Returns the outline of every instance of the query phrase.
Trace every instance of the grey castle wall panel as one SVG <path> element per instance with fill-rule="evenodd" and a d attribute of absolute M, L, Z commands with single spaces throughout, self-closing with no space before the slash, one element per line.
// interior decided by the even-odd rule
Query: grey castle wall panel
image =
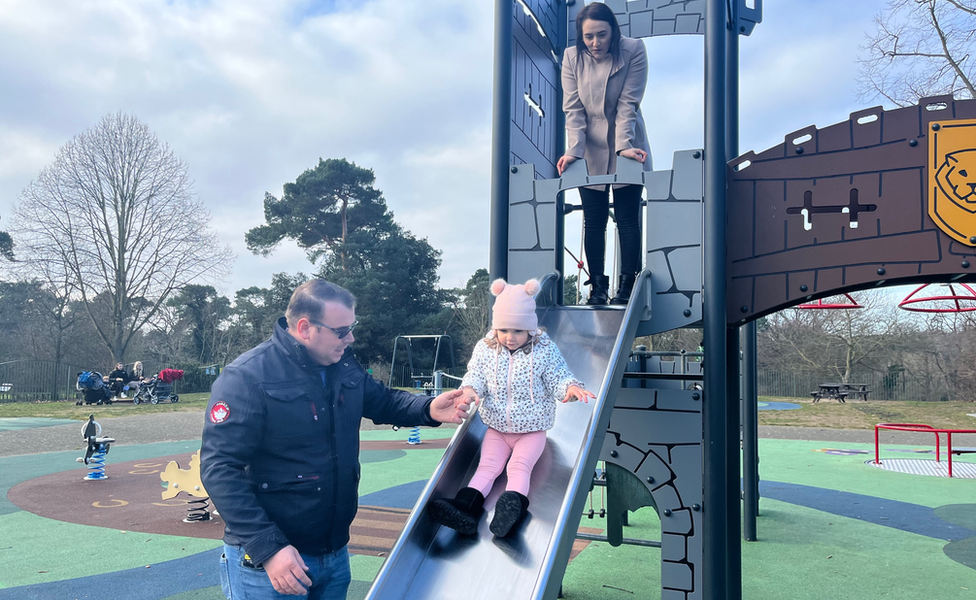
<path fill-rule="evenodd" d="M 672 184 L 671 195 L 673 199 L 700 202 L 703 196 L 704 185 L 703 176 L 700 174 L 703 168 L 701 158 L 702 150 L 685 150 L 674 152 L 672 162 L 672 171 L 676 175 Z"/>
<path fill-rule="evenodd" d="M 643 409 L 656 408 L 656 403 L 657 395 L 653 393 L 646 393 L 650 390 L 638 388 L 622 388 L 618 393 L 615 399 L 615 408 Z"/>
<path fill-rule="evenodd" d="M 622 35 L 636 38 L 683 34 L 704 34 L 705 10 L 706 0 L 634 0 L 629 2 L 625 0 L 607 0 L 606 4 L 613 10 L 620 24 Z M 738 19 L 737 28 L 740 34 L 748 37 L 762 18 L 762 1 L 731 0 L 738 3 Z M 582 7 L 582 2 L 577 2 L 569 9 L 569 44 L 575 43 L 575 16 Z"/>
<path fill-rule="evenodd" d="M 539 223 L 536 217 L 536 205 L 532 203 L 524 203 L 511 206 L 511 216 L 509 226 L 510 239 L 518 240 L 518 247 L 512 244 L 514 250 L 545 250 L 540 241 Z M 548 250 L 553 249 L 550 243 Z"/>
<path fill-rule="evenodd" d="M 702 438 L 701 401 L 694 400 L 691 391 L 678 389 L 661 389 L 657 386 L 681 383 L 668 381 L 654 381 L 655 388 L 621 388 L 618 393 L 600 458 L 633 472 L 650 490 L 661 516 L 662 542 L 662 596 L 690 600 L 701 598 L 701 542 L 694 537 L 701 529 L 701 513 L 692 507 L 702 503 Z M 648 357 L 648 372 L 674 372 L 675 362 L 665 363 L 655 356 Z"/>
<path fill-rule="evenodd" d="M 685 546 L 686 541 L 686 537 L 670 534 L 663 534 L 661 552 L 662 560 L 676 562 L 685 558 L 687 550 Z"/>
<path fill-rule="evenodd" d="M 668 199 L 671 192 L 672 179 L 673 171 L 653 171 L 645 175 L 645 186 L 647 190 L 647 198 L 650 199 L 664 200 Z"/>
<path fill-rule="evenodd" d="M 702 167 L 701 152 L 690 150 L 675 153 L 673 160 L 676 170 L 664 172 L 644 171 L 641 163 L 627 159 L 618 159 L 618 172 L 612 175 L 588 176 L 584 160 L 574 161 L 559 179 L 538 179 L 534 164 L 524 164 L 513 167 L 510 177 L 509 260 L 509 280 L 520 281 L 555 271 L 558 255 L 564 249 L 556 247 L 557 194 L 561 191 L 594 184 L 629 184 L 644 185 L 648 192 L 645 229 L 646 266 L 651 272 L 651 318 L 641 325 L 640 334 L 645 335 L 693 325 L 701 321 L 701 213 Z"/>
<path fill-rule="evenodd" d="M 661 589 L 661 600 L 685 600 L 694 597 L 683 591 L 666 588 Z M 662 580 L 663 578 L 663 564 L 662 566 Z"/>
<path fill-rule="evenodd" d="M 700 444 L 690 443 L 686 440 L 685 444 L 672 447 L 670 451 L 671 459 L 671 465 L 676 474 L 675 487 L 681 498 L 683 508 L 692 507 L 696 504 L 700 504 L 702 500 L 701 480 L 697 475 L 701 469 L 702 454 Z M 687 420 L 688 426 L 685 431 L 698 432 L 697 428 Z M 699 514 L 694 511 L 690 514 Z"/>
<path fill-rule="evenodd" d="M 509 182 L 510 186 L 508 272 L 509 282 L 523 282 L 531 278 L 539 278 L 555 270 L 556 258 L 556 196 L 553 194 L 537 199 L 534 165 L 529 164 L 512 167 Z"/>
<path fill-rule="evenodd" d="M 628 2 L 624 0 L 608 0 L 604 3 L 613 11 L 620 25 L 622 35 L 634 38 L 641 38 L 680 34 L 704 34 L 704 26 L 705 0 L 637 0 Z M 581 8 L 582 2 L 577 2 L 570 10 L 570 19 L 568 31 L 568 44 L 575 44 L 575 17 Z"/>
<path fill-rule="evenodd" d="M 641 326 L 639 335 L 647 335 L 695 325 L 702 320 L 702 230 L 703 164 L 701 150 L 677 151 L 673 157 L 671 171 L 648 173 L 647 204 L 645 215 L 645 265 L 651 272 L 653 295 L 650 320 Z"/>
<path fill-rule="evenodd" d="M 667 581 L 670 587 L 683 591 L 689 591 L 693 589 L 693 574 L 688 564 L 667 561 L 663 561 L 662 566 L 662 581 Z"/>
<path fill-rule="evenodd" d="M 685 411 L 689 413 L 700 413 L 702 409 L 702 401 L 693 399 L 692 391 L 680 389 L 661 389 L 657 391 L 657 400 L 656 404 L 658 409 L 662 410 Z"/>

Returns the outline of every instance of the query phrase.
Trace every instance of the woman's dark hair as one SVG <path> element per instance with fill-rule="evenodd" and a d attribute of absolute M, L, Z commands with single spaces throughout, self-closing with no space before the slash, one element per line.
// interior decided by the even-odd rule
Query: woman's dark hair
<path fill-rule="evenodd" d="M 619 60 L 621 35 L 619 24 L 613 12 L 607 5 L 600 2 L 592 2 L 584 7 L 576 16 L 576 47 L 579 53 L 591 54 L 586 46 L 583 38 L 582 25 L 585 20 L 589 20 L 602 21 L 608 23 L 611 29 L 611 34 L 610 53 L 614 61 Z"/>

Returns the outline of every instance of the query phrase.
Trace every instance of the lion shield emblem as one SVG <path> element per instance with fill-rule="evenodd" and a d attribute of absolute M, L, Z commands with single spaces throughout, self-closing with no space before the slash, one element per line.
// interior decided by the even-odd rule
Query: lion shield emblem
<path fill-rule="evenodd" d="M 933 129 L 929 143 L 929 185 L 928 214 L 941 230 L 958 242 L 976 247 L 976 120 L 959 120 L 940 123 Z"/>

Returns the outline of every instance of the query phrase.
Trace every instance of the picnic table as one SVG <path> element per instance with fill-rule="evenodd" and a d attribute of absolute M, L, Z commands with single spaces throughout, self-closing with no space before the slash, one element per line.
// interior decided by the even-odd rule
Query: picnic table
<path fill-rule="evenodd" d="M 856 398 L 860 396 L 863 401 L 867 401 L 867 397 L 870 390 L 868 389 L 866 384 L 848 383 L 846 386 L 848 395 Z"/>
<path fill-rule="evenodd" d="M 837 399 L 839 403 L 845 403 L 848 396 L 860 397 L 866 402 L 869 391 L 866 384 L 850 383 L 822 383 L 816 391 L 811 392 L 814 404 L 823 398 Z"/>

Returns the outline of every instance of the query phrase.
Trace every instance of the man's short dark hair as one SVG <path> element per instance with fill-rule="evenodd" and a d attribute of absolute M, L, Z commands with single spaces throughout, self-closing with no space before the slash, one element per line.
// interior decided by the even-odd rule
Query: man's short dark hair
<path fill-rule="evenodd" d="M 350 309 L 355 309 L 355 297 L 347 290 L 337 285 L 321 279 L 313 279 L 297 287 L 292 295 L 285 315 L 289 328 L 294 328 L 302 317 L 318 320 L 325 319 L 325 302 L 336 302 Z"/>

